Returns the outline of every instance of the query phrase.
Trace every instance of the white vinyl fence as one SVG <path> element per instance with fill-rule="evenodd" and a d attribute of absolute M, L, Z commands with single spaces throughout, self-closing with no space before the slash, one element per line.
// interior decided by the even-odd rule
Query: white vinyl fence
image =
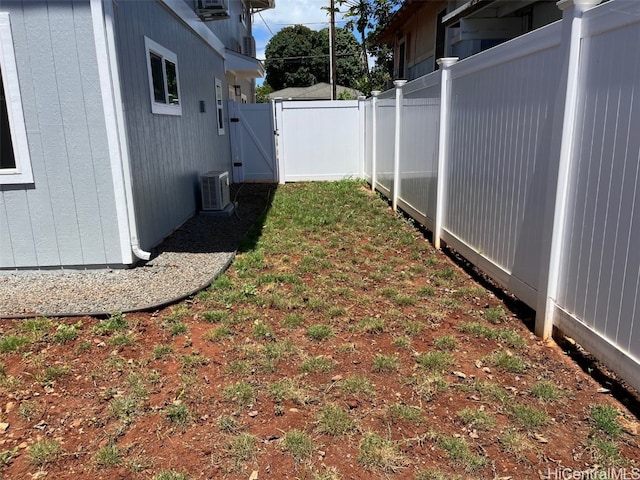
<path fill-rule="evenodd" d="M 336 180 L 348 177 L 363 178 L 364 157 L 365 103 L 363 99 L 352 101 L 288 101 L 276 100 L 275 105 L 279 175 L 280 182 Z"/>
<path fill-rule="evenodd" d="M 395 89 L 370 99 L 371 120 L 367 117 L 365 178 L 396 205 L 434 232 L 434 244 L 447 243 L 537 311 L 536 332 L 546 338 L 554 325 L 573 337 L 635 387 L 640 388 L 640 50 L 623 46 L 640 45 L 640 1 L 614 0 L 596 7 L 591 5 L 570 6 L 563 13 L 563 20 L 464 60 L 444 59 L 441 70 L 408 83 L 397 81 Z"/>
<path fill-rule="evenodd" d="M 436 248 L 444 241 L 536 310 L 536 334 L 547 338 L 554 325 L 570 335 L 637 389 L 640 385 L 640 48 L 640 1 L 612 0 L 596 7 L 599 0 L 558 3 L 563 10 L 563 20 L 461 61 L 441 58 L 438 71 L 408 83 L 397 80 L 395 89 L 358 102 L 276 102 L 280 181 L 310 180 L 361 177 L 391 199 L 394 208 L 401 208 L 432 231 Z"/>

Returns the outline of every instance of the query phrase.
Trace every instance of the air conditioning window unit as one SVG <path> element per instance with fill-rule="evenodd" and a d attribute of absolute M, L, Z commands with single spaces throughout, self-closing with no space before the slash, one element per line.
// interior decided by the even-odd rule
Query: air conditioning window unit
<path fill-rule="evenodd" d="M 196 12 L 203 21 L 209 21 L 230 18 L 226 1 L 227 0 L 196 0 Z"/>
<path fill-rule="evenodd" d="M 243 36 L 242 54 L 255 58 L 256 54 L 256 47 L 255 38 L 252 36 Z"/>
<path fill-rule="evenodd" d="M 211 171 L 201 176 L 201 187 L 202 211 L 217 211 L 224 210 L 230 204 L 229 181 L 229 175 L 227 171 Z"/>

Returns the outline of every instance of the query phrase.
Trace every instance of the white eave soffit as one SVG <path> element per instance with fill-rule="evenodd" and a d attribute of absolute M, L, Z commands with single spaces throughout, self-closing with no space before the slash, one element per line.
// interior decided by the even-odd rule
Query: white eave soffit
<path fill-rule="evenodd" d="M 241 78 L 260 78 L 264 76 L 264 66 L 260 61 L 252 57 L 240 54 L 229 49 L 226 49 L 225 54 L 225 70 Z"/>

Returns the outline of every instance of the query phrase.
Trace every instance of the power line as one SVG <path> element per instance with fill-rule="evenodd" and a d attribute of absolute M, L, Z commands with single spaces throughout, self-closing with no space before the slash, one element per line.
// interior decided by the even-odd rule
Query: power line
<path fill-rule="evenodd" d="M 300 22 L 292 23 L 277 23 L 273 25 L 281 26 L 285 26 L 306 25 L 320 25 L 320 24 L 324 25 L 328 25 L 330 22 L 326 21 L 328 22 L 314 22 L 298 23 Z M 337 20 L 336 23 L 346 23 L 349 21 L 345 20 Z"/>
<path fill-rule="evenodd" d="M 260 17 L 262 21 L 268 30 L 271 34 L 273 37 L 274 35 L 274 34 L 270 27 L 264 19 L 261 13 L 262 12 L 258 12 L 258 14 Z"/>
<path fill-rule="evenodd" d="M 270 57 L 269 60 L 295 60 L 306 59 L 321 58 L 325 58 L 330 57 L 330 54 L 322 54 L 318 55 L 305 55 L 299 56 L 277 57 Z M 361 56 L 361 52 L 352 52 L 350 53 L 336 54 L 336 58 L 337 57 Z M 258 59 L 261 61 L 266 61 L 266 59 Z"/>

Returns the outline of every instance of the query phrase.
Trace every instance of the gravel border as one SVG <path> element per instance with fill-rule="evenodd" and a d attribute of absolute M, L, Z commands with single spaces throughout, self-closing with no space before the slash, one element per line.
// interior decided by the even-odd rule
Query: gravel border
<path fill-rule="evenodd" d="M 25 318 L 37 316 L 57 317 L 72 316 L 102 316 L 110 313 L 155 310 L 188 297 L 210 285 L 213 280 L 228 268 L 235 256 L 240 240 L 269 204 L 273 185 L 257 184 L 247 184 L 233 189 L 238 206 L 235 213 L 225 217 L 206 215 L 194 216 L 156 248 L 152 252 L 152 259 L 129 269 L 71 270 L 0 271 L 0 318 Z"/>

